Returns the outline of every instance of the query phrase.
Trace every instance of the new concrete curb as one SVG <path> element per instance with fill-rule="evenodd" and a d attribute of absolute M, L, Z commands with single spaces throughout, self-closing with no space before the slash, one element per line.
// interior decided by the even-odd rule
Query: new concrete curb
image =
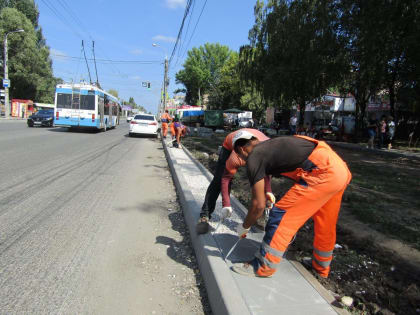
<path fill-rule="evenodd" d="M 177 162 L 172 159 L 170 153 L 167 148 L 165 141 L 162 141 L 165 153 L 173 178 L 178 193 L 184 216 L 188 226 L 191 238 L 201 273 L 204 279 L 211 308 L 214 314 L 238 314 L 245 315 L 250 313 L 245 301 L 237 288 L 237 284 L 232 277 L 221 254 L 217 255 L 210 249 L 218 248 L 217 244 L 210 234 L 201 235 L 197 237 L 192 237 L 197 235 L 195 229 L 198 217 L 194 216 L 192 209 L 201 207 L 194 198 L 191 192 L 184 187 L 188 187 L 184 177 L 176 172 Z"/>

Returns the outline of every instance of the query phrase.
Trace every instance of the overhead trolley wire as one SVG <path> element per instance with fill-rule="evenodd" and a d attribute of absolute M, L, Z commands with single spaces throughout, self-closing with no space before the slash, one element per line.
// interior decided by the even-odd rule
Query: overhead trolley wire
<path fill-rule="evenodd" d="M 186 18 L 188 17 L 190 10 L 191 7 L 194 0 L 188 0 L 186 6 L 180 28 L 178 33 L 177 38 L 172 51 L 171 55 L 169 59 L 169 65 L 170 65 L 174 57 L 176 51 L 178 47 L 182 34 Z"/>
<path fill-rule="evenodd" d="M 187 51 L 193 37 L 197 28 L 197 27 L 202 15 L 207 3 L 207 0 L 205 0 L 205 1 L 202 8 L 199 16 L 195 25 L 192 33 L 186 46 L 185 47 L 184 53 L 182 54 L 181 59 L 184 58 L 185 55 Z M 176 64 L 177 65 L 178 61 Z"/>

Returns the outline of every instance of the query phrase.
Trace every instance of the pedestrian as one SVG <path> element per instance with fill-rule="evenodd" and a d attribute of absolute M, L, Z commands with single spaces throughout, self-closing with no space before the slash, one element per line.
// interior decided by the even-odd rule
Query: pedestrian
<path fill-rule="evenodd" d="M 230 198 L 231 182 L 238 168 L 245 165 L 245 161 L 238 156 L 233 150 L 233 141 L 237 135 L 247 138 L 262 142 L 270 139 L 257 129 L 244 128 L 230 133 L 226 137 L 221 148 L 213 178 L 206 192 L 205 198 L 203 203 L 199 221 L 196 229 L 198 234 L 206 234 L 210 228 L 208 223 L 215 209 L 216 203 L 220 193 L 222 194 L 222 216 L 227 217 L 232 213 Z M 275 201 L 274 196 L 271 192 L 271 188 L 270 177 L 265 177 L 265 191 L 267 194 L 267 199 L 274 203 Z"/>
<path fill-rule="evenodd" d="M 367 127 L 368 137 L 368 143 L 367 147 L 371 149 L 373 149 L 374 145 L 374 142 L 377 131 L 377 121 L 374 116 L 373 113 L 369 118 Z"/>
<path fill-rule="evenodd" d="M 165 139 L 167 137 L 168 125 L 169 122 L 172 121 L 172 117 L 169 115 L 168 110 L 164 110 L 166 111 L 161 115 L 161 119 L 162 135 Z"/>
<path fill-rule="evenodd" d="M 392 143 L 395 133 L 395 124 L 392 116 L 388 116 L 387 125 L 387 139 L 388 149 L 391 149 L 392 147 Z"/>
<path fill-rule="evenodd" d="M 245 275 L 256 277 L 269 277 L 273 275 L 293 237 L 306 221 L 311 218 L 314 220 L 314 234 L 312 267 L 321 277 L 328 278 L 333 251 L 336 240 L 336 224 L 343 194 L 351 179 L 351 174 L 345 162 L 330 148 L 326 142 L 303 136 L 290 136 L 271 139 L 261 143 L 252 140 L 240 138 L 234 143 L 234 150 L 242 159 L 246 160 L 247 174 L 252 190 L 252 196 L 251 205 L 243 224 L 239 224 L 237 230 L 238 236 L 244 238 L 264 208 L 264 185 L 263 178 L 269 175 L 286 177 L 296 181 L 292 187 L 271 209 L 262 244 L 256 254 L 254 259 L 245 263 L 234 264 L 232 268 L 235 272 Z"/>
<path fill-rule="evenodd" d="M 381 119 L 378 126 L 379 134 L 379 139 L 378 148 L 381 149 L 382 149 L 386 140 L 386 132 L 387 126 L 386 117 L 384 114 L 381 118 Z"/>
<path fill-rule="evenodd" d="M 294 135 L 296 134 L 297 118 L 296 114 L 293 114 L 289 121 L 289 125 L 290 135 Z"/>

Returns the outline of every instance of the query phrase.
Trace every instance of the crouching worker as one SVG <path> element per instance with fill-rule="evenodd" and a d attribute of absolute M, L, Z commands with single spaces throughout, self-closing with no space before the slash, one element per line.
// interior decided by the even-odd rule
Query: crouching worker
<path fill-rule="evenodd" d="M 325 142 L 302 136 L 288 136 L 274 139 L 260 143 L 252 140 L 242 139 L 237 141 L 234 148 L 238 155 L 247 162 L 247 175 L 252 188 L 252 196 L 251 207 L 243 223 L 238 226 L 238 235 L 243 238 L 255 222 L 264 208 L 265 202 L 264 185 L 263 178 L 268 175 L 287 177 L 295 181 L 294 185 L 271 209 L 262 244 L 254 259 L 246 263 L 235 264 L 232 268 L 235 272 L 249 276 L 262 277 L 269 277 L 273 275 L 285 251 L 293 237 L 305 222 L 312 217 L 314 221 L 314 234 L 312 268 L 322 277 L 328 277 L 332 255 L 336 239 L 336 226 L 343 193 L 351 179 L 351 174 L 346 164 Z"/>
<path fill-rule="evenodd" d="M 259 131 L 255 129 L 244 128 L 240 130 L 232 132 L 226 136 L 220 151 L 213 179 L 207 189 L 198 224 L 197 225 L 196 230 L 198 234 L 204 234 L 208 232 L 209 228 L 209 221 L 215 209 L 216 203 L 220 193 L 222 193 L 222 217 L 225 218 L 230 216 L 232 212 L 230 197 L 231 183 L 233 178 L 239 167 L 245 166 L 245 160 L 241 159 L 233 150 L 233 145 L 239 138 L 251 139 L 256 143 L 268 140 L 269 138 Z M 264 183 L 264 190 L 267 194 L 267 199 L 272 203 L 276 202 L 274 196 L 271 192 L 271 188 L 270 177 L 266 176 Z"/>
<path fill-rule="evenodd" d="M 181 148 L 181 137 L 185 137 L 185 136 L 187 133 L 187 127 L 182 124 L 179 120 L 180 119 L 176 118 L 174 124 L 173 124 L 175 132 L 175 137 L 176 137 L 173 143 L 176 148 Z"/>

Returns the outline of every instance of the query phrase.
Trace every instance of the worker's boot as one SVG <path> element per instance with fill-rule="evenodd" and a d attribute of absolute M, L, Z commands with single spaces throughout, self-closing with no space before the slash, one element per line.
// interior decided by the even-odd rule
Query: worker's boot
<path fill-rule="evenodd" d="M 257 269 L 258 271 L 259 265 L 256 257 L 252 261 L 244 263 L 236 263 L 231 267 L 233 271 L 239 274 L 251 277 L 260 277 L 264 278 L 271 277 L 271 275 L 269 276 L 261 276 L 257 274 Z"/>
<path fill-rule="evenodd" d="M 196 230 L 197 234 L 204 234 L 208 233 L 208 232 L 210 228 L 209 222 L 208 224 L 209 218 L 206 216 L 204 216 L 200 218 L 196 227 Z"/>

